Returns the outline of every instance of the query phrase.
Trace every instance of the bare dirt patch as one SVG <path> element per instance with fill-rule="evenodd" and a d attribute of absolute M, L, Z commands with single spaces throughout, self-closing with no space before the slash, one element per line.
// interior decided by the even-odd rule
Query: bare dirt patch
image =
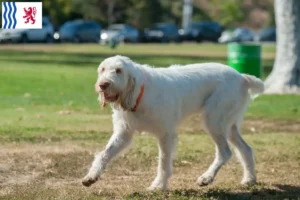
<path fill-rule="evenodd" d="M 111 164 L 102 177 L 95 185 L 89 188 L 83 187 L 80 182 L 87 170 L 93 158 L 94 152 L 101 147 L 92 142 L 66 142 L 38 144 L 19 143 L 13 144 L 5 144 L 0 147 L 0 198 L 9 199 L 47 199 L 51 198 L 60 199 L 134 199 L 176 199 L 180 198 L 187 199 L 193 198 L 216 199 L 250 199 L 282 199 L 286 197 L 293 199 L 300 195 L 300 176 L 298 172 L 300 165 L 299 158 L 295 157 L 298 153 L 291 154 L 288 147 L 283 143 L 278 142 L 273 145 L 267 144 L 268 148 L 264 146 L 264 140 L 259 141 L 259 137 L 248 135 L 249 139 L 259 142 L 255 145 L 256 153 L 256 167 L 259 185 L 249 188 L 243 187 L 239 185 L 242 175 L 242 169 L 234 157 L 220 172 L 217 177 L 214 185 L 199 189 L 195 182 L 198 176 L 205 171 L 213 159 L 213 147 L 207 148 L 205 144 L 209 138 L 200 134 L 196 136 L 192 134 L 181 137 L 177 155 L 174 162 L 174 174 L 170 181 L 170 191 L 166 193 L 148 193 L 145 189 L 151 182 L 155 176 L 157 160 L 156 147 L 152 144 L 148 146 L 143 143 L 149 140 L 141 138 L 137 141 L 137 145 L 125 155 L 118 158 Z M 191 138 L 194 143 L 189 144 Z M 190 149 L 181 145 L 188 145 Z M 200 147 L 194 146 L 199 143 Z"/>
<path fill-rule="evenodd" d="M 57 157 L 58 158 L 65 156 L 75 161 L 77 160 L 76 158 L 83 154 L 88 156 L 90 153 L 85 151 L 82 147 L 72 144 L 47 144 L 49 145 L 41 144 L 10 144 L 6 145 L 2 145 L 0 149 L 0 159 L 2 163 L 0 166 L 0 186 L 3 187 L 13 185 L 25 184 L 29 183 L 34 182 L 42 177 L 49 176 L 53 173 L 53 169 L 60 168 L 59 164 L 62 162 L 64 164 L 73 164 L 66 161 L 57 161 Z M 52 167 L 56 165 L 58 167 Z"/>

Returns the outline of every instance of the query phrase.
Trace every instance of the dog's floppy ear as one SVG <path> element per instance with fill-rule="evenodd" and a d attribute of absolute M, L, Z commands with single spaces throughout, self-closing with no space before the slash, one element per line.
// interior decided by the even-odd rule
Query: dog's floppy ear
<path fill-rule="evenodd" d="M 122 93 L 120 99 L 120 103 L 121 107 L 125 110 L 130 110 L 134 105 L 134 100 L 136 84 L 135 78 L 131 76 L 129 76 L 128 83 L 126 88 Z"/>

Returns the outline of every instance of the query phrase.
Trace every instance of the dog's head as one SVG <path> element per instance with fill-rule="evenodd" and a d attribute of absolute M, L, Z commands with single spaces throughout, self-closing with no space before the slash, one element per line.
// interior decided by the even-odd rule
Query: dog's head
<path fill-rule="evenodd" d="M 101 101 L 103 107 L 107 105 L 107 103 L 113 103 L 118 104 L 125 110 L 131 109 L 134 105 L 134 99 L 137 95 L 136 94 L 136 82 L 134 70 L 134 63 L 128 57 L 120 56 L 113 56 L 115 57 L 110 57 L 104 60 L 99 66 L 97 71 L 98 73 L 98 78 L 95 85 L 95 89 L 98 94 L 99 92 L 99 101 Z"/>

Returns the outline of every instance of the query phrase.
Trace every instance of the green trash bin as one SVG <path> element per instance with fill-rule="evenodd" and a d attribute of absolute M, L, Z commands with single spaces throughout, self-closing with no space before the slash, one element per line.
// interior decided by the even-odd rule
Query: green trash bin
<path fill-rule="evenodd" d="M 233 68 L 237 70 L 238 72 L 253 75 L 259 78 L 261 78 L 261 45 L 247 44 L 229 43 L 231 44 L 228 44 L 228 65 Z"/>

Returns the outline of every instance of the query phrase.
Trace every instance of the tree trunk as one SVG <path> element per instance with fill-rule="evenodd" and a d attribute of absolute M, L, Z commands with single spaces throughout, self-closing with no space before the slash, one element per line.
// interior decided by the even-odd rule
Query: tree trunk
<path fill-rule="evenodd" d="M 108 16 L 108 25 L 114 24 L 113 23 L 115 20 L 114 12 L 115 2 L 116 4 L 115 0 L 109 0 L 108 3 L 108 8 L 107 12 Z"/>
<path fill-rule="evenodd" d="M 275 63 L 272 71 L 265 81 L 266 93 L 283 94 L 300 94 L 300 0 L 275 0 L 275 10 L 277 30 L 277 35 L 276 54 Z"/>

